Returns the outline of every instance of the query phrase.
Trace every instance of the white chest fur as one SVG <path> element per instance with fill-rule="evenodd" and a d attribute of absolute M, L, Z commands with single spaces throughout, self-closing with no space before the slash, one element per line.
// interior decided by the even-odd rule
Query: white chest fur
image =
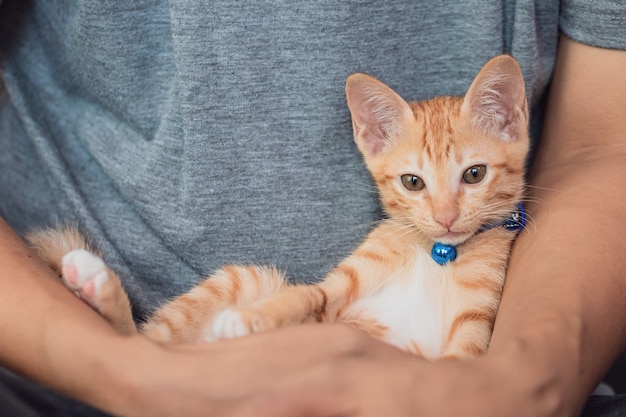
<path fill-rule="evenodd" d="M 413 262 L 395 270 L 390 280 L 377 292 L 362 298 L 345 311 L 344 316 L 372 318 L 387 328 L 386 340 L 390 343 L 404 349 L 417 345 L 422 355 L 429 358 L 439 357 L 446 341 L 452 318 L 457 314 L 452 293 L 452 266 L 441 266 L 432 261 L 429 254 L 420 248 Z"/>

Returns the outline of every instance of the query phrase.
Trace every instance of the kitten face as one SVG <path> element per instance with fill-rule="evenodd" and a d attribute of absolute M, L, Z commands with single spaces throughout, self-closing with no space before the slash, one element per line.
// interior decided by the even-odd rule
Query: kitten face
<path fill-rule="evenodd" d="M 473 127 L 470 121 L 461 114 L 462 98 L 441 98 L 420 103 L 412 103 L 414 118 L 405 124 L 401 133 L 395 137 L 370 165 L 370 169 L 379 188 L 382 202 L 389 215 L 418 229 L 434 241 L 451 244 L 459 244 L 473 235 L 482 226 L 500 221 L 508 216 L 522 196 L 524 184 L 523 175 L 527 147 L 525 141 L 504 141 Z"/>
<path fill-rule="evenodd" d="M 464 97 L 441 97 L 422 102 L 407 103 L 388 87 L 371 77 L 361 74 L 351 76 L 346 87 L 349 107 L 352 112 L 355 140 L 378 186 L 383 206 L 390 216 L 416 229 L 434 241 L 451 244 L 458 244 L 468 239 L 484 225 L 495 223 L 506 218 L 521 198 L 524 185 L 524 167 L 528 146 L 527 119 L 528 115 L 521 72 L 515 60 L 507 56 L 501 56 L 487 63 L 479 73 Z"/>

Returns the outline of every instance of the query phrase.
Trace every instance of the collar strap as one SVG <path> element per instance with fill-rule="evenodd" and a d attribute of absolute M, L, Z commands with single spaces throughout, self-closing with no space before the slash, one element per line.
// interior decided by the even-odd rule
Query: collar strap
<path fill-rule="evenodd" d="M 511 232 L 519 233 L 526 225 L 527 219 L 525 210 L 522 203 L 518 203 L 516 209 L 510 214 L 508 218 L 503 221 L 498 223 L 485 225 L 480 228 L 477 233 L 483 232 L 498 227 L 502 227 Z M 444 265 L 456 259 L 457 255 L 456 246 L 435 242 L 431 251 L 431 256 L 434 261 L 440 265 Z"/>
<path fill-rule="evenodd" d="M 486 225 L 480 228 L 479 231 L 480 232 L 486 231 L 496 227 L 503 227 L 509 231 L 514 232 L 519 232 L 523 230 L 526 226 L 527 218 L 525 210 L 523 203 L 518 203 L 516 209 L 510 214 L 508 218 L 501 222 L 489 225 Z"/>

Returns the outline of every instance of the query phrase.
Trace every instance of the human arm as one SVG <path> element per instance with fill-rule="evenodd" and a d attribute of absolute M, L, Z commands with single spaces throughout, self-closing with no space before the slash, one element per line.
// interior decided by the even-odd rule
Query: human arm
<path fill-rule="evenodd" d="M 157 350 L 140 338 L 125 338 L 118 335 L 108 323 L 70 292 L 21 240 L 4 221 L 0 219 L 0 327 L 0 364 L 16 372 L 74 397 L 114 412 L 127 407 L 125 393 L 131 394 L 136 388 L 131 370 L 135 370 L 137 377 L 141 375 L 138 358 L 140 354 L 156 354 Z"/>
<path fill-rule="evenodd" d="M 14 371 L 78 397 L 90 396 L 87 391 L 82 393 L 81 389 L 89 390 L 88 383 L 77 384 L 73 381 L 88 381 L 87 372 L 101 373 L 104 381 L 111 382 L 108 367 L 104 362 L 106 348 L 115 351 L 111 346 L 118 338 L 107 323 L 67 290 L 54 275 L 14 233 L 4 221 L 0 219 L 0 299 L 0 330 L 3 336 L 0 340 L 0 363 Z"/>
<path fill-rule="evenodd" d="M 490 356 L 518 364 L 519 372 L 528 371 L 529 382 L 534 381 L 527 393 L 541 397 L 566 415 L 575 414 L 583 405 L 588 395 L 626 344 L 626 311 L 623 307 L 626 285 L 623 273 L 626 263 L 619 251 L 626 246 L 626 76 L 626 52 L 595 48 L 577 43 L 562 36 L 541 144 L 531 174 L 531 195 L 537 202 L 531 207 L 534 224 L 516 243 L 509 267 L 507 282 L 492 341 Z"/>
<path fill-rule="evenodd" d="M 227 415 L 219 400 L 227 401 L 230 394 L 211 387 L 211 381 L 217 379 L 227 387 L 225 376 L 214 378 L 220 371 L 214 363 L 223 359 L 217 352 L 170 350 L 156 345 L 141 336 L 125 337 L 120 335 L 102 318 L 70 292 L 5 223 L 0 219 L 0 330 L 0 364 L 29 378 L 117 415 L 176 415 L 187 408 L 186 416 L 203 415 L 207 409 L 215 410 L 215 415 Z M 241 393 L 232 389 L 231 395 Z M 237 375 L 230 379 L 237 383 Z M 211 354 L 213 359 L 202 357 Z"/>
<path fill-rule="evenodd" d="M 256 337 L 195 346 L 159 346 L 140 336 L 121 336 L 102 318 L 70 292 L 21 240 L 4 221 L 0 218 L 0 342 L 0 365 L 73 397 L 120 416 L 232 416 L 247 403 L 240 400 L 259 391 L 269 380 L 310 368 L 315 363 L 328 362 L 329 358 L 357 353 L 373 342 L 364 336 L 337 326 L 291 327 L 281 332 L 261 334 Z M 392 349 L 380 343 L 382 349 Z"/>

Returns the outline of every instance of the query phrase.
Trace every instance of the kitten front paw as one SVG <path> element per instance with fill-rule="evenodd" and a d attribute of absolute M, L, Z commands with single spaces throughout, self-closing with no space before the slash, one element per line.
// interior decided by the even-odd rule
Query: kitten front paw
<path fill-rule="evenodd" d="M 212 330 L 212 335 L 206 339 L 228 339 L 240 337 L 255 333 L 261 332 L 270 329 L 274 327 L 257 312 L 253 310 L 237 309 L 226 309 L 217 315 L 213 321 Z"/>
<path fill-rule="evenodd" d="M 84 249 L 80 249 L 69 252 L 62 258 L 62 277 L 63 281 L 67 287 L 74 291 L 75 294 L 95 309 L 101 311 L 100 300 L 105 289 L 109 283 L 109 274 L 103 260 Z"/>

